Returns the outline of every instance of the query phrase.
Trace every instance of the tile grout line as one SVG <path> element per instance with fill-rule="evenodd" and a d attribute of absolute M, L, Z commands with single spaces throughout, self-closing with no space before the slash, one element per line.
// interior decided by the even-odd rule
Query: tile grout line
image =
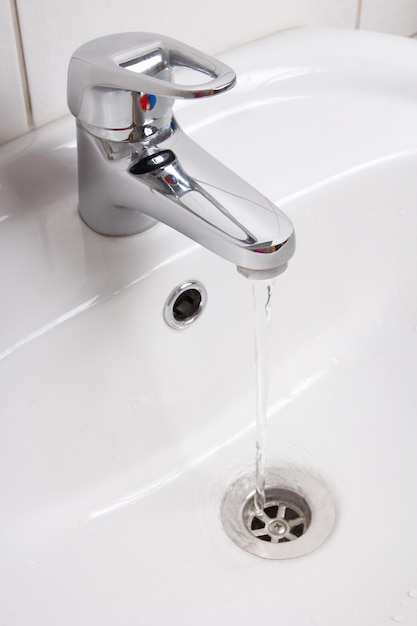
<path fill-rule="evenodd" d="M 357 0 L 356 15 L 355 29 L 360 29 L 361 16 L 362 12 L 362 0 Z"/>
<path fill-rule="evenodd" d="M 18 9 L 17 4 L 17 0 L 9 0 L 12 21 L 15 39 L 18 61 L 20 72 L 20 76 L 26 113 L 28 128 L 30 130 L 34 128 L 33 112 L 29 87 L 26 62 L 25 57 Z"/>

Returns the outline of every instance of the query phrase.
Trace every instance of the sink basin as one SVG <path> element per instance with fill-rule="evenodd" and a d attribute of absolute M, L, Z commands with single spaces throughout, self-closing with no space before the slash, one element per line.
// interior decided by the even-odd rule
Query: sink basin
<path fill-rule="evenodd" d="M 294 626 L 362 626 L 417 622 L 417 418 L 417 80 L 417 42 L 391 36 L 351 31 L 301 29 L 278 34 L 222 56 L 238 73 L 238 87 L 223 96 L 179 105 L 176 117 L 193 138 L 278 204 L 292 219 L 297 235 L 297 251 L 286 272 L 275 280 L 270 336 L 268 466 L 302 469 L 326 484 L 334 499 L 338 518 L 330 538 L 310 555 L 286 561 L 267 561 L 242 551 L 229 540 L 220 523 L 220 503 L 230 484 L 254 466 L 255 379 L 252 286 L 233 266 L 160 223 L 147 233 L 123 238 L 101 237 L 83 224 L 77 213 L 75 128 L 69 117 L 5 145 L 0 152 L 0 264 L 2 296 L 0 335 L 1 497 L 1 569 L 0 620 L 3 626 L 100 626 L 254 624 L 262 620 Z M 189 279 L 201 281 L 207 292 L 207 306 L 198 320 L 182 331 L 166 325 L 162 310 L 174 287 Z"/>

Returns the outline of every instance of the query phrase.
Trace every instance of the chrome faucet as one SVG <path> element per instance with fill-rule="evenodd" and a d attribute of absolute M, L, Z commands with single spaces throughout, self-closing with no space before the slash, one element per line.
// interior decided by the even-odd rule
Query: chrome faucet
<path fill-rule="evenodd" d="M 236 81 L 235 73 L 226 65 L 180 42 L 153 33 L 121 33 L 90 41 L 76 50 L 71 59 L 68 76 L 68 105 L 77 122 L 79 208 L 82 219 L 96 232 L 106 235 L 121 236 L 144 232 L 159 221 L 171 226 L 222 257 L 234 263 L 240 272 L 251 278 L 268 278 L 283 272 L 295 250 L 295 237 L 291 221 L 270 201 L 195 143 L 181 130 L 172 114 L 172 107 L 176 98 L 198 98 L 215 95 L 232 88 Z M 200 85 L 185 85 L 174 82 L 174 69 L 186 67 L 211 77 Z"/>

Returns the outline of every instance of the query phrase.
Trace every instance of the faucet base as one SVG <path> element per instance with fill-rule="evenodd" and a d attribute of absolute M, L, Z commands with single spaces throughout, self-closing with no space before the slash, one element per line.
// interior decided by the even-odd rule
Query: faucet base
<path fill-rule="evenodd" d="M 132 203 L 123 197 L 123 181 L 120 181 L 120 171 L 127 168 L 122 157 L 126 150 L 129 156 L 131 151 L 129 144 L 118 144 L 102 141 L 77 124 L 78 167 L 79 213 L 84 223 L 97 233 L 109 236 L 126 236 L 140 233 L 148 230 L 158 222 L 137 208 L 132 208 Z"/>
<path fill-rule="evenodd" d="M 91 205 L 85 209 L 80 202 L 79 207 L 79 214 L 84 224 L 98 234 L 113 237 L 123 237 L 142 233 L 148 231 L 159 222 L 139 212 L 133 212 L 137 214 L 129 214 L 125 207 L 100 207 L 100 212 L 105 213 L 106 219 L 102 222 L 99 217 L 95 217 L 90 221 L 92 211 L 91 210 Z M 109 216 L 114 218 L 109 221 Z"/>

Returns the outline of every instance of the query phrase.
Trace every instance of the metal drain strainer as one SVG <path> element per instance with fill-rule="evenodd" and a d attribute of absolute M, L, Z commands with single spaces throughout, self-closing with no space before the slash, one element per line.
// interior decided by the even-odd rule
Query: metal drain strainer
<path fill-rule="evenodd" d="M 322 544 L 331 532 L 335 519 L 335 509 L 332 498 L 324 485 L 313 477 L 298 469 L 268 469 L 265 494 L 266 502 L 263 512 L 256 512 L 254 502 L 254 477 L 253 473 L 242 476 L 229 488 L 222 502 L 221 515 L 223 527 L 234 543 L 248 552 L 267 559 L 288 559 L 304 555 L 312 551 Z"/>
<path fill-rule="evenodd" d="M 276 543 L 291 541 L 295 540 L 302 536 L 307 530 L 309 526 L 311 518 L 311 513 L 307 502 L 297 494 L 289 490 L 276 488 L 269 488 L 266 493 L 266 505 L 262 513 L 257 513 L 254 509 L 254 502 L 253 498 L 249 499 L 246 504 L 243 511 L 243 520 L 245 525 L 251 532 L 253 536 L 261 540 Z"/>

